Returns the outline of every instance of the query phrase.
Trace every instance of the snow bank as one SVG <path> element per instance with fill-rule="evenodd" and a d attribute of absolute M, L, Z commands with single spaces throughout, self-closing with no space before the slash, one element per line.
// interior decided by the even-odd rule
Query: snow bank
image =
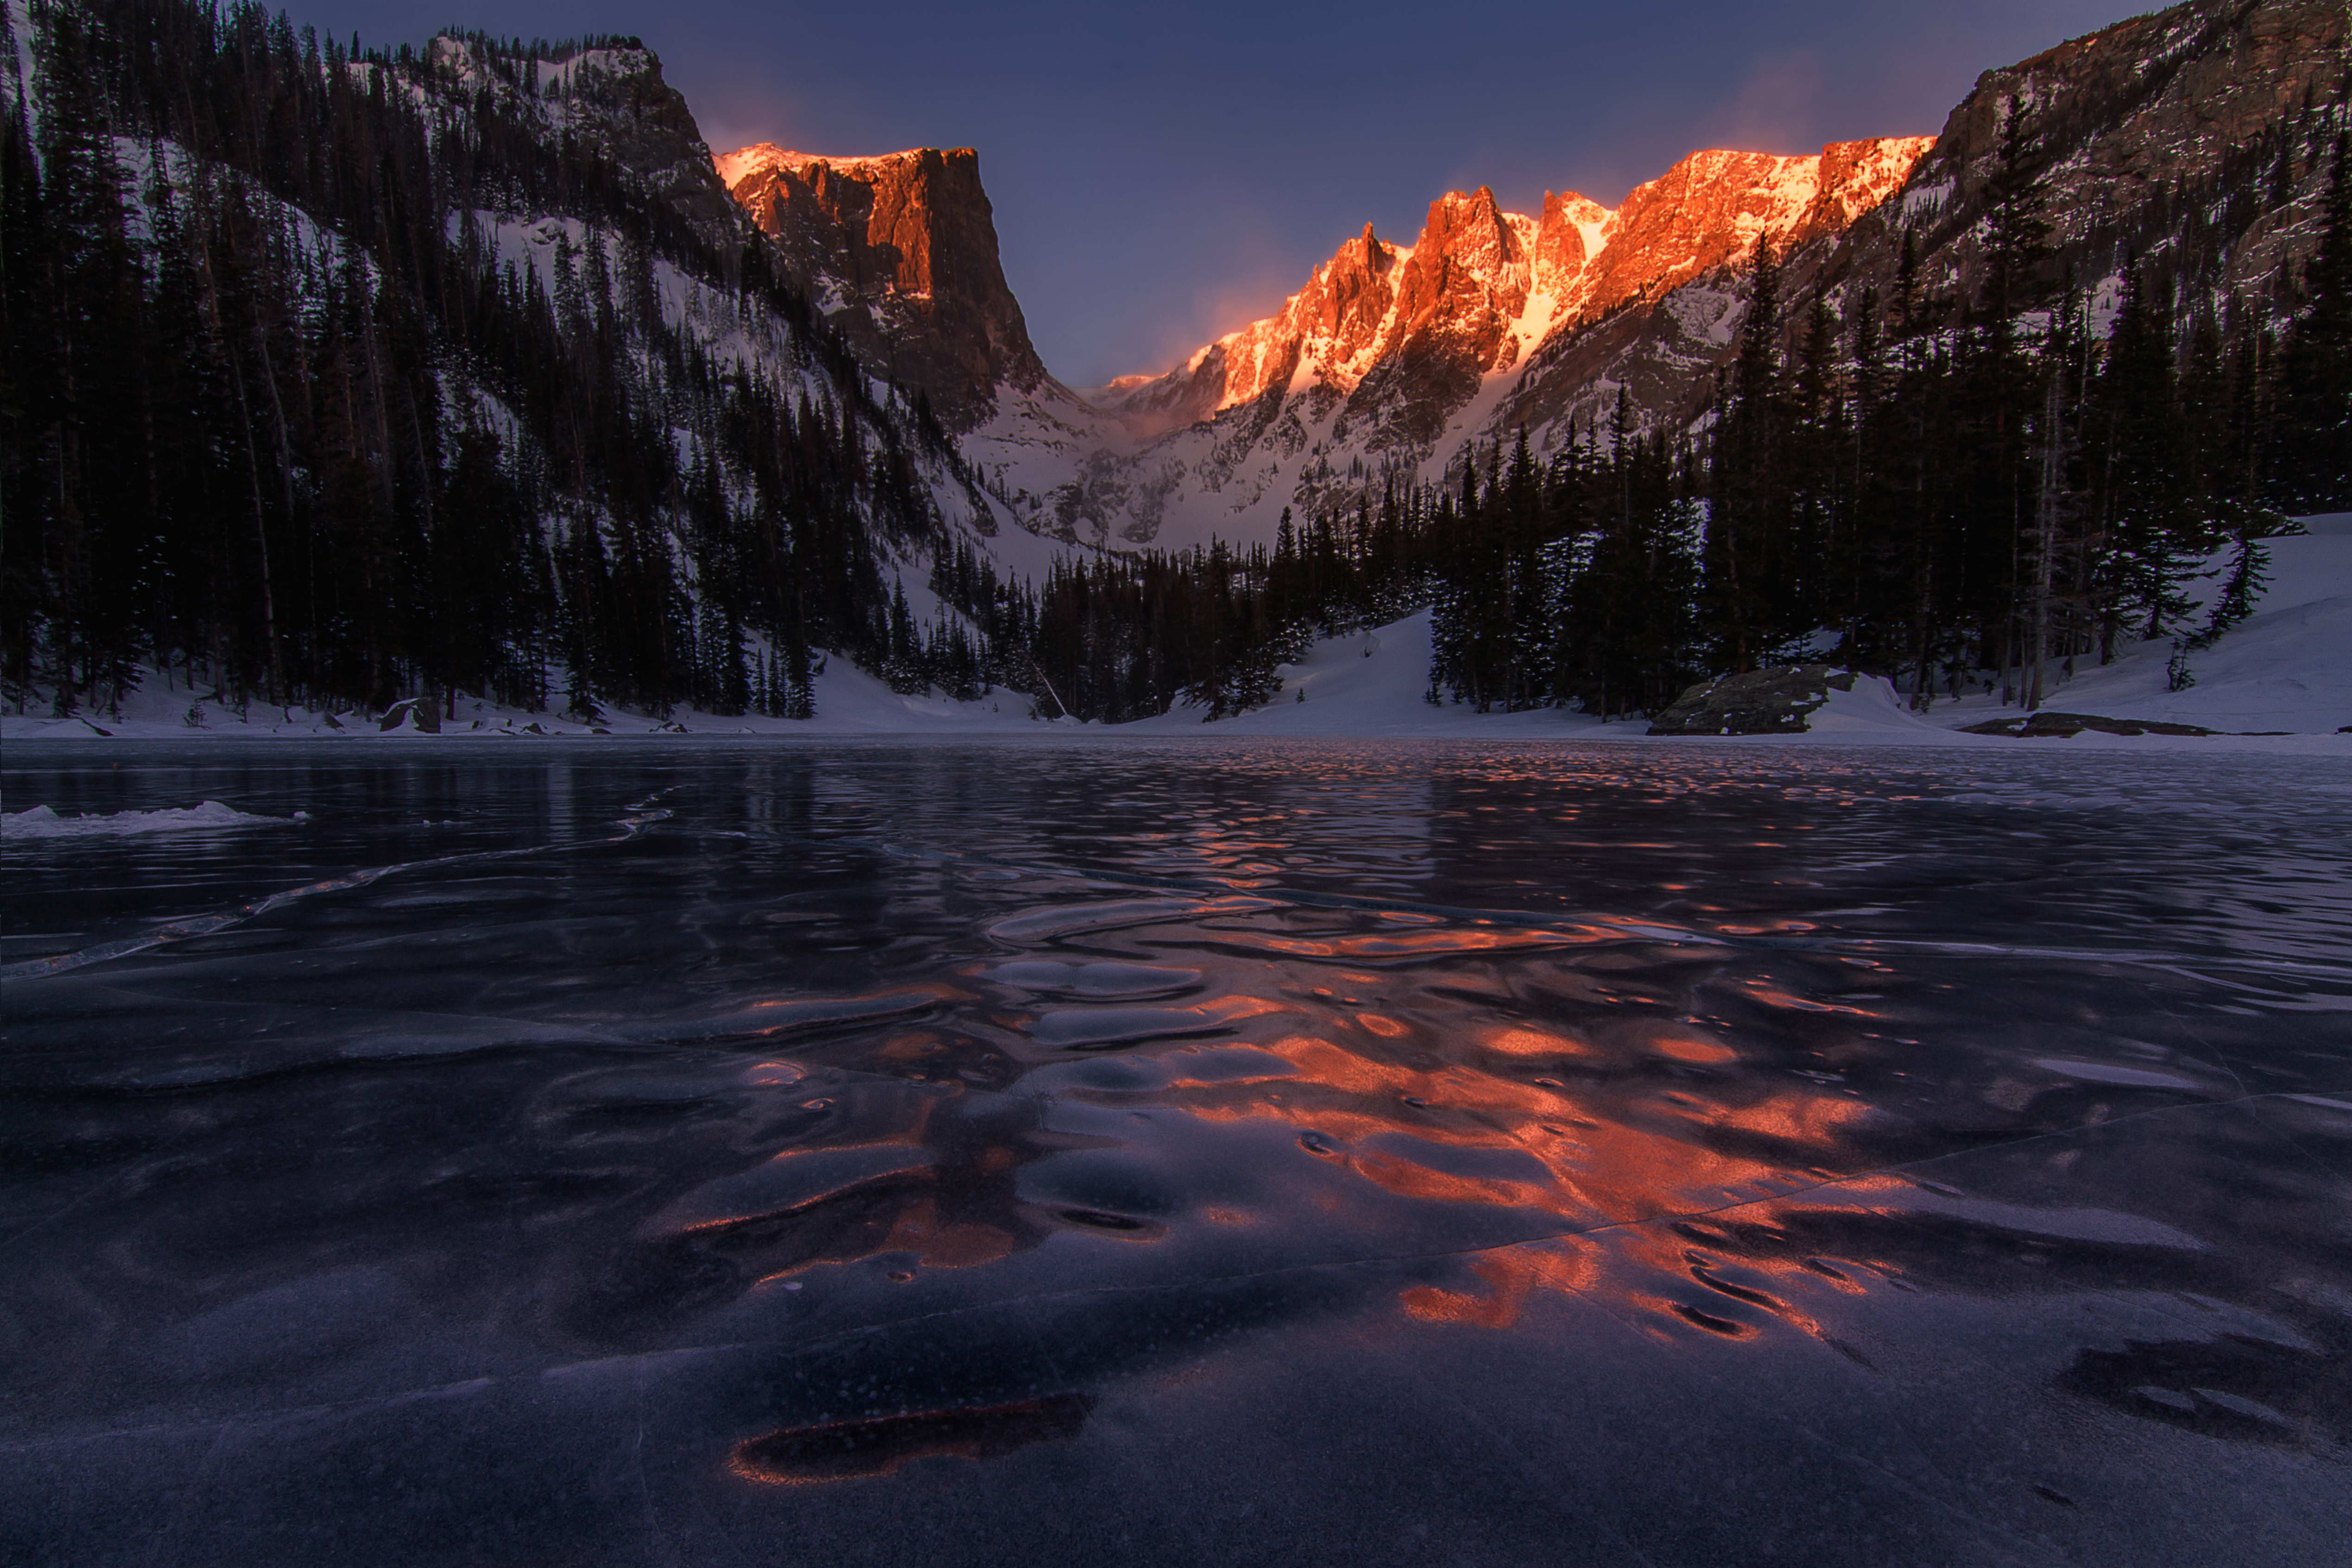
<path fill-rule="evenodd" d="M 2271 583 L 2251 618 L 2190 661 L 2196 685 L 2178 693 L 2168 690 L 2168 641 L 2137 643 L 2105 667 L 2086 664 L 2046 695 L 2045 707 L 2117 718 L 2159 720 L 2236 734 L 2120 737 L 2090 731 L 2064 739 L 1959 734 L 1962 727 L 2021 713 L 1988 693 L 1936 704 L 1927 716 L 1911 713 L 1885 679 L 1860 678 L 1851 692 L 1832 692 L 1802 735 L 1670 740 L 1647 737 L 1645 721 L 1609 723 L 1559 709 L 1480 715 L 1457 703 L 1428 703 L 1432 616 L 1425 611 L 1378 629 L 1318 642 L 1299 663 L 1280 666 L 1281 693 L 1268 707 L 1211 723 L 1198 706 L 1124 726 L 1041 724 L 1027 695 L 1003 691 L 972 702 L 894 693 L 883 682 L 835 656 L 813 684 L 817 716 L 808 722 L 678 711 L 667 722 L 617 711 L 593 727 L 461 697 L 436 738 L 404 726 L 387 734 L 369 716 L 254 707 L 241 714 L 156 684 L 126 700 L 121 716 L 91 720 L 0 716 L 5 739 L 121 737 L 185 740 L 217 737 L 335 737 L 374 743 L 645 736 L 656 733 L 813 738 L 887 735 L 1067 737 L 1071 736 L 1543 739 L 1714 745 L 1902 744 L 1959 747 L 2290 751 L 2352 757 L 2352 514 L 2305 519 L 2311 534 L 2269 540 Z M 2210 594 L 2228 567 L 2226 550 L 2210 562 Z"/>
<path fill-rule="evenodd" d="M 934 695 L 905 695 L 893 692 L 886 683 L 836 656 L 812 683 L 816 716 L 807 721 L 710 718 L 709 727 L 723 732 L 732 725 L 760 733 L 820 736 L 919 732 L 961 734 L 1042 732 L 1045 727 L 1030 717 L 1032 703 L 1026 695 L 1003 690 L 969 704 Z M 689 728 L 703 727 L 688 719 Z"/>
<path fill-rule="evenodd" d="M 1559 709 L 1482 715 L 1457 702 L 1428 703 L 1432 651 L 1432 613 L 1424 611 L 1388 625 L 1318 643 L 1299 663 L 1277 666 L 1283 684 L 1279 695 L 1266 707 L 1210 723 L 1202 706 L 1181 707 L 1165 716 L 1114 727 L 1112 734 L 1245 735 L 1254 737 L 1565 738 L 1637 734 L 1643 725 L 1621 723 L 1604 726 L 1596 718 Z"/>
<path fill-rule="evenodd" d="M 174 832 L 210 831 L 263 826 L 288 826 L 289 819 L 242 813 L 218 801 L 206 800 L 193 808 L 134 810 L 62 817 L 46 804 L 15 814 L 0 814 L 0 838 L 17 840 L 120 836 Z"/>
<path fill-rule="evenodd" d="M 2320 739 L 2352 723 L 2352 513 L 2305 519 L 2310 534 L 2263 540 L 2270 556 L 2270 584 L 2252 616 L 2209 649 L 2187 656 L 2194 685 L 2177 692 L 2168 689 L 2169 640 L 2140 642 L 2120 651 L 2116 662 L 2104 667 L 2086 662 L 2074 677 L 2046 695 L 2044 706 L 2105 716 L 2184 724 L 2232 732 L 2282 732 Z M 1955 727 L 2020 711 L 1998 707 L 1995 697 L 1979 696 L 1937 709 L 1937 721 Z M 2207 561 L 2206 596 L 2211 598 L 2229 565 L 2229 549 Z M 2217 737 L 2189 737 L 2187 746 L 2210 745 Z"/>

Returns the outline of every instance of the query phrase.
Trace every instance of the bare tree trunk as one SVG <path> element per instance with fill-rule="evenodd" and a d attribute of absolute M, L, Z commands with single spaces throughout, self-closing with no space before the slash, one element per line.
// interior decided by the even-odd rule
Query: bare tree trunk
<path fill-rule="evenodd" d="M 2048 647 L 2050 596 L 2053 589 L 2060 456 L 2063 446 L 2061 376 L 2053 373 L 2045 398 L 2045 434 L 2036 515 L 2035 576 L 2031 633 L 2032 669 L 2024 706 L 2031 711 L 2038 711 L 2045 699 L 2045 674 Z"/>
<path fill-rule="evenodd" d="M 277 627 L 268 534 L 251 409 L 241 362 L 224 329 L 220 315 L 217 286 L 211 256 L 211 212 L 209 171 L 204 171 L 194 183 L 196 198 L 198 246 L 209 326 L 216 350 L 227 361 L 235 389 L 247 455 L 257 549 L 259 557 L 266 641 L 269 655 L 272 701 L 279 699 L 285 689 L 282 656 Z M 218 687 L 218 669 L 213 674 Z"/>

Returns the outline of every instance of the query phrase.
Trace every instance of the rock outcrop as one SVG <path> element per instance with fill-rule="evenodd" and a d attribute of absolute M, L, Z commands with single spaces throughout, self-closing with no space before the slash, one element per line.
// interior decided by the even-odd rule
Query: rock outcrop
<path fill-rule="evenodd" d="M 2208 736 L 2215 732 L 2200 726 L 2148 720 L 2116 719 L 2096 716 L 2042 709 L 2025 716 L 2010 716 L 1963 727 L 1962 733 L 2037 738 L 2069 738 L 2085 730 L 2121 736 L 2150 734 L 2171 736 Z"/>
<path fill-rule="evenodd" d="M 872 157 L 835 158 L 790 152 L 763 142 L 717 157 L 714 165 L 730 193 L 776 246 L 789 277 L 875 372 L 924 395 L 949 428 L 964 431 L 989 415 L 1001 387 L 1029 390 L 1045 380 L 1018 304 L 1003 277 L 992 215 L 972 149 L 922 149 Z"/>
<path fill-rule="evenodd" d="M 710 154 L 683 95 L 667 82 L 656 54 L 632 39 L 566 51 L 561 59 L 532 62 L 529 82 L 518 82 L 497 69 L 485 51 L 467 37 L 444 33 L 434 37 L 423 49 L 425 67 L 453 94 L 477 99 L 485 94 L 521 118 L 543 120 L 551 131 L 609 155 L 614 164 L 668 201 L 705 241 L 724 251 L 744 240 L 740 214 L 713 171 Z"/>
<path fill-rule="evenodd" d="M 1830 690 L 1852 691 L 1856 676 L 1826 664 L 1810 664 L 1732 674 L 1694 685 L 1654 721 L 1647 733 L 1653 736 L 1716 737 L 1800 733 L 1809 729 L 1808 716 L 1826 702 Z"/>

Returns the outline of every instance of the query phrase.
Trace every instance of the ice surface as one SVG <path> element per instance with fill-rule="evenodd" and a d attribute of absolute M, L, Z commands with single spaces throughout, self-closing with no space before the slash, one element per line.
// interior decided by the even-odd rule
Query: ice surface
<path fill-rule="evenodd" d="M 2335 1563 L 2352 1524 L 2352 859 L 2333 758 L 1989 747 L 1318 740 L 1194 725 L 1187 734 L 978 739 L 223 746 L 105 741 L 7 750 L 9 801 L 107 818 L 204 798 L 251 815 L 310 810 L 302 831 L 13 839 L 0 891 L 8 1051 L 0 1054 L 1 1539 L 27 1562 L 975 1563 Z M 1381 660 L 1301 668 L 1314 709 Z"/>

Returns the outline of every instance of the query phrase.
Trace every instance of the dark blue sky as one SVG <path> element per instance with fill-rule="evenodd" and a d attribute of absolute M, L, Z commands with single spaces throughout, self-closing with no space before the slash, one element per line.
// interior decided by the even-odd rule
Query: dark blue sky
<path fill-rule="evenodd" d="M 2132 0 L 1687 0 L 1684 3 L 1298 5 L 1286 0 L 1206 0 L 1144 8 L 1024 0 L 949 5 L 931 0 L 856 0 L 819 5 L 703 0 L 294 0 L 293 19 L 374 43 L 416 42 L 450 22 L 521 37 L 633 32 L 657 50 L 716 151 L 762 139 L 808 152 L 857 154 L 926 144 L 978 148 L 1009 275 L 1046 364 L 1073 385 L 1167 365 L 1192 347 L 1276 307 L 1338 244 L 1370 221 L 1384 236 L 1410 244 L 1431 199 L 1446 189 L 1491 184 L 1509 207 L 1533 212 L 1544 189 L 1575 189 L 1606 204 L 1702 145 L 1804 152 L 1829 140 L 1935 131 L 1979 73 L 2132 14 Z"/>

